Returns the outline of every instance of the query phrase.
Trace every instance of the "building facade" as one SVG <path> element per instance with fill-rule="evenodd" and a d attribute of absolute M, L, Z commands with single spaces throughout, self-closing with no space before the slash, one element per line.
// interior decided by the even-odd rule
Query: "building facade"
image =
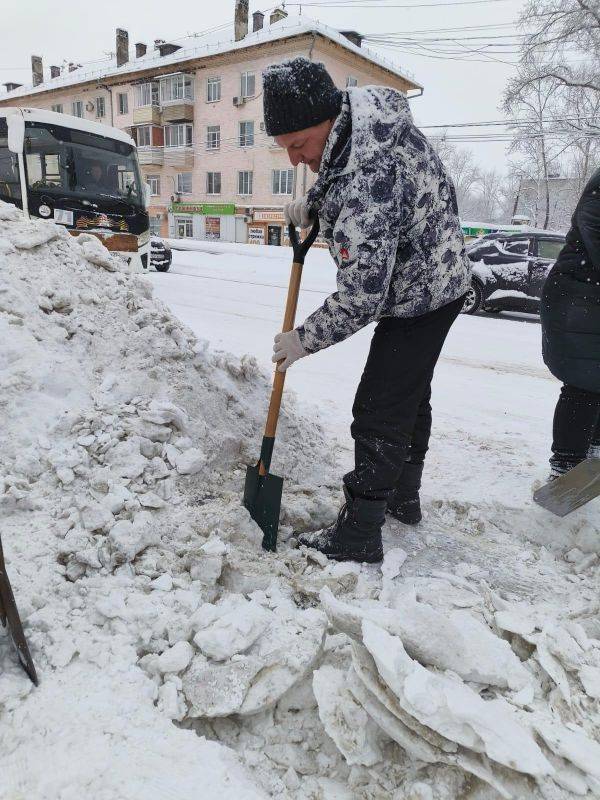
<path fill-rule="evenodd" d="M 253 14 L 253 30 L 249 32 L 243 2 L 236 7 L 235 37 L 215 43 L 214 36 L 189 48 L 157 40 L 150 54 L 142 43 L 136 44 L 136 58 L 130 61 L 127 33 L 118 29 L 116 65 L 100 70 L 85 70 L 76 66 L 65 74 L 56 75 L 56 67 L 51 68 L 53 79 L 40 82 L 40 65 L 36 63 L 38 84 L 30 88 L 6 86 L 12 90 L 0 98 L 0 106 L 15 105 L 47 109 L 100 121 L 128 131 L 137 143 L 140 165 L 150 191 L 149 209 L 152 233 L 163 236 L 282 245 L 286 240 L 283 205 L 306 192 L 315 178 L 305 165 L 292 169 L 286 153 L 265 133 L 262 110 L 262 71 L 271 64 L 300 55 L 325 63 L 338 87 L 385 83 L 405 92 L 423 92 L 421 87 L 397 68 L 362 48 L 360 36 L 352 31 L 342 34 L 303 17 L 288 18 L 283 11 L 274 12 L 266 26 L 261 13 Z"/>

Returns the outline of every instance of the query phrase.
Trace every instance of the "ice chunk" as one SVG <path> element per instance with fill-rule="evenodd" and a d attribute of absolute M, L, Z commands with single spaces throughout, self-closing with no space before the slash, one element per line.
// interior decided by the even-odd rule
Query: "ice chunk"
<path fill-rule="evenodd" d="M 247 602 L 244 607 L 240 607 L 219 618 L 211 625 L 198 632 L 194 638 L 194 643 L 205 655 L 218 661 L 223 661 L 238 653 L 245 651 L 253 644 L 264 631 L 273 616 L 256 603 Z"/>
<path fill-rule="evenodd" d="M 262 669 L 264 664 L 261 659 L 250 656 L 240 656 L 237 660 L 224 664 L 208 664 L 203 656 L 196 656 L 183 678 L 183 691 L 191 707 L 189 714 L 193 717 L 216 717 L 227 716 L 239 711 L 253 679 Z"/>
<path fill-rule="evenodd" d="M 600 668 L 587 665 L 583 665 L 579 671 L 579 677 L 583 685 L 585 691 L 588 696 L 594 699 L 600 699 Z"/>
<path fill-rule="evenodd" d="M 194 654 L 194 650 L 191 644 L 186 641 L 179 641 L 173 646 L 161 654 L 157 661 L 158 670 L 162 673 L 177 673 L 181 672 L 189 666 Z"/>
<path fill-rule="evenodd" d="M 477 620 L 469 611 L 452 610 L 445 613 L 426 604 L 408 600 L 397 610 L 388 609 L 383 606 L 372 606 L 365 608 L 354 607 L 337 600 L 326 587 L 320 594 L 321 602 L 332 624 L 360 641 L 362 619 L 368 619 L 378 624 L 390 633 L 400 636 L 408 653 L 423 664 L 454 671 L 466 680 L 519 690 L 531 682 L 531 675 L 513 652 L 508 643 L 498 637 L 485 625 Z"/>
<path fill-rule="evenodd" d="M 179 454 L 175 459 L 177 472 L 184 475 L 192 475 L 197 473 L 206 465 L 206 456 L 199 448 L 191 448 Z"/>
<path fill-rule="evenodd" d="M 376 662 L 379 673 L 398 698 L 402 707 L 422 723 L 475 752 L 484 753 L 494 760 L 512 769 L 538 777 L 552 774 L 554 770 L 541 751 L 528 730 L 519 723 L 507 704 L 499 701 L 486 702 L 461 681 L 431 672 L 412 659 L 406 652 L 399 637 L 393 636 L 366 619 L 363 624 L 363 641 Z"/>
<path fill-rule="evenodd" d="M 557 755 L 566 759 L 587 774 L 600 780 L 600 745 L 588 737 L 582 729 L 571 730 L 556 721 L 536 719 L 533 723 L 535 729 L 543 739 L 549 748 Z"/>
<path fill-rule="evenodd" d="M 378 742 L 380 736 L 378 728 L 369 717 L 363 708 L 355 699 L 348 689 L 345 673 L 331 666 L 324 665 L 313 673 L 313 688 L 318 704 L 319 716 L 328 735 L 332 738 L 349 765 L 358 764 L 366 766 L 372 766 L 382 759 L 382 752 Z"/>

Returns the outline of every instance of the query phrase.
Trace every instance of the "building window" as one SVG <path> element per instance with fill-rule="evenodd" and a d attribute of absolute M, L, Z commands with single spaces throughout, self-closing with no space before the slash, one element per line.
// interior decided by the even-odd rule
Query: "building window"
<path fill-rule="evenodd" d="M 207 102 L 216 102 L 221 100 L 221 77 L 209 77 L 207 80 Z"/>
<path fill-rule="evenodd" d="M 207 172 L 207 179 L 206 194 L 221 194 L 221 172 Z"/>
<path fill-rule="evenodd" d="M 286 195 L 292 194 L 293 188 L 294 169 L 287 169 L 285 170 L 273 170 L 272 175 L 272 190 L 275 195 L 281 194 Z"/>
<path fill-rule="evenodd" d="M 146 83 L 135 85 L 135 104 L 138 108 L 142 107 L 155 106 L 159 106 L 159 86 L 157 82 L 150 82 Z"/>
<path fill-rule="evenodd" d="M 160 236 L 160 216 L 149 215 L 149 231 L 152 236 Z"/>
<path fill-rule="evenodd" d="M 254 145 L 254 122 L 252 121 L 239 122 L 239 147 L 249 147 Z"/>
<path fill-rule="evenodd" d="M 193 88 L 192 77 L 189 75 L 180 74 L 165 78 L 160 80 L 160 95 L 161 103 L 170 103 L 193 99 Z"/>
<path fill-rule="evenodd" d="M 160 196 L 160 175 L 146 175 L 146 181 L 150 189 L 151 196 Z"/>
<path fill-rule="evenodd" d="M 97 118 L 105 118 L 105 97 L 96 97 L 96 114 Z"/>
<path fill-rule="evenodd" d="M 188 217 L 176 217 L 175 220 L 176 234 L 178 238 L 193 238 L 193 226 L 192 219 Z"/>
<path fill-rule="evenodd" d="M 51 110 L 54 112 L 59 113 L 63 113 L 63 105 L 61 104 L 55 104 L 57 105 L 52 105 Z"/>
<path fill-rule="evenodd" d="M 74 101 L 72 104 L 72 115 L 76 117 L 83 117 L 83 101 Z"/>
<path fill-rule="evenodd" d="M 184 173 L 177 173 L 177 192 L 183 194 L 190 194 L 192 191 L 192 172 L 186 172 Z"/>
<path fill-rule="evenodd" d="M 193 143 L 193 124 L 180 123 L 180 124 L 169 125 L 165 126 L 165 147 L 190 147 Z"/>
<path fill-rule="evenodd" d="M 214 126 L 207 126 L 207 136 L 206 145 L 207 149 L 215 150 L 220 148 L 220 125 Z"/>
<path fill-rule="evenodd" d="M 147 147 L 151 146 L 151 126 L 147 125 L 148 126 L 140 126 L 135 129 L 136 131 L 137 147 Z"/>
<path fill-rule="evenodd" d="M 128 113 L 128 93 L 118 93 L 117 97 L 117 101 L 118 113 L 122 115 Z"/>
<path fill-rule="evenodd" d="M 241 74 L 241 84 L 240 93 L 241 97 L 246 98 L 255 96 L 255 74 L 252 72 L 245 72 Z"/>
<path fill-rule="evenodd" d="M 238 174 L 238 194 L 243 195 L 251 195 L 253 188 L 253 171 L 239 171 Z"/>
<path fill-rule="evenodd" d="M 355 76 L 349 75 L 347 78 L 346 83 L 346 87 L 356 87 L 358 84 L 358 80 Z"/>

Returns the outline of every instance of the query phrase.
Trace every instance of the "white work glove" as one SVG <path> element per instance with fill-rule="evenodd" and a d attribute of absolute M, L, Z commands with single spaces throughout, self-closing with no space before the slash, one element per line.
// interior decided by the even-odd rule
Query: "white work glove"
<path fill-rule="evenodd" d="M 285 220 L 288 225 L 291 224 L 295 227 L 308 228 L 312 223 L 312 218 L 309 212 L 309 208 L 305 197 L 301 197 L 284 205 L 284 214 Z"/>
<path fill-rule="evenodd" d="M 283 361 L 277 367 L 277 371 L 284 372 L 296 361 L 308 355 L 301 342 L 298 331 L 295 329 L 288 332 L 280 333 L 275 336 L 274 343 L 272 361 L 276 362 Z"/>

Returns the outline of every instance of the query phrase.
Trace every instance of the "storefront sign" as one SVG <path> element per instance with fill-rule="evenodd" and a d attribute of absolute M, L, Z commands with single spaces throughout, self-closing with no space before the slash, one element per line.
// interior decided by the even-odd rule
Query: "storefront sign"
<path fill-rule="evenodd" d="M 254 221 L 275 222 L 284 222 L 285 220 L 283 211 L 254 211 L 253 217 Z"/>
<path fill-rule="evenodd" d="M 223 216 L 235 214 L 235 204 L 185 203 L 171 203 L 171 211 L 174 213 L 187 213 L 209 215 L 216 215 Z"/>
<path fill-rule="evenodd" d="M 263 227 L 255 226 L 250 226 L 248 229 L 248 243 L 253 244 L 265 244 L 265 230 Z"/>

